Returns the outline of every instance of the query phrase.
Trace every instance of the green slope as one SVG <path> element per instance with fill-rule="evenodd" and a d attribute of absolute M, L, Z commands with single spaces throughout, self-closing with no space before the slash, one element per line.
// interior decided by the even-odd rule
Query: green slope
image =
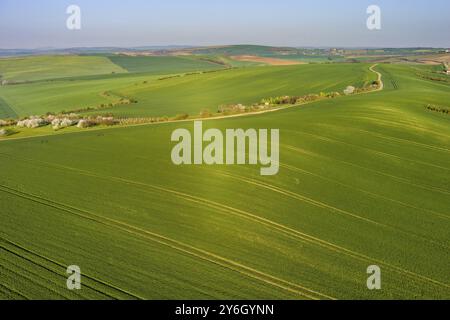
<path fill-rule="evenodd" d="M 18 117 L 17 113 L 7 104 L 5 100 L 3 100 L 0 96 L 0 119 L 6 119 L 11 118 L 13 119 Z"/>
<path fill-rule="evenodd" d="M 137 104 L 117 106 L 99 111 L 95 109 L 94 113 L 112 113 L 120 117 L 153 116 L 172 116 L 180 113 L 197 114 L 206 107 L 215 112 L 220 104 L 235 103 L 254 103 L 271 96 L 308 94 L 323 91 L 341 91 L 349 85 L 359 86 L 375 76 L 368 69 L 370 65 L 359 64 L 343 65 L 305 65 L 282 67 L 264 67 L 226 70 L 209 73 L 198 74 L 159 80 L 160 77 L 151 74 L 119 75 L 115 78 L 110 77 L 87 79 L 75 79 L 0 87 L 0 96 L 17 111 L 20 116 L 74 110 L 112 103 L 119 96 L 125 96 L 137 100 Z M 101 93 L 112 92 L 108 98 Z"/>
<path fill-rule="evenodd" d="M 448 86 L 418 78 L 415 69 L 408 66 L 383 65 L 377 69 L 390 76 L 384 91 L 323 101 L 305 106 L 262 115 L 204 122 L 205 128 L 281 128 L 281 169 L 278 176 L 260 177 L 259 167 L 239 166 L 174 166 L 170 159 L 172 130 L 181 127 L 192 129 L 192 123 L 176 123 L 112 129 L 73 134 L 0 142 L 0 165 L 3 170 L 0 186 L 0 248 L 8 273 L 1 272 L 2 282 L 0 297 L 16 295 L 77 298 L 65 289 L 65 280 L 53 275 L 41 275 L 52 280 L 43 289 L 38 278 L 31 283 L 24 278 L 38 273 L 42 265 L 48 265 L 61 275 L 65 271 L 51 260 L 63 265 L 78 264 L 92 279 L 86 283 L 99 291 L 83 290 L 78 294 L 85 298 L 95 297 L 106 298 L 105 293 L 118 298 L 281 298 L 400 299 L 429 298 L 448 299 L 450 295 L 448 274 L 450 237 L 450 170 L 448 163 L 450 152 L 450 118 L 442 114 L 426 111 L 423 106 L 428 103 L 446 104 L 450 97 Z M 366 268 L 374 263 L 382 268 L 382 291 L 369 291 L 366 287 Z M 16 260 L 24 257 L 32 261 L 24 265 Z"/>
<path fill-rule="evenodd" d="M 116 90 L 124 86 L 139 82 L 156 80 L 156 76 L 142 75 L 127 76 L 109 77 L 104 78 L 96 76 L 92 79 L 77 79 L 42 82 L 27 84 L 4 86 L 0 87 L 0 95 L 9 105 L 14 107 L 19 116 L 22 117 L 33 115 L 41 115 L 50 112 L 58 112 L 90 107 L 94 107 L 103 104 L 108 104 L 116 101 L 117 97 L 112 96 L 108 97 L 103 94 L 105 91 Z"/>
<path fill-rule="evenodd" d="M 19 82 L 26 81 L 31 81 L 80 76 L 101 74 L 122 73 L 127 71 L 118 66 L 105 57 L 99 56 L 61 56 L 35 56 L 12 58 L 8 58 L 0 59 L 0 74 L 3 80 Z"/>
<path fill-rule="evenodd" d="M 108 58 L 114 63 L 132 73 L 140 73 L 144 72 L 157 75 L 192 72 L 206 70 L 214 70 L 223 68 L 225 66 L 209 61 L 203 60 L 193 57 L 160 56 L 140 56 L 136 57 L 115 55 Z"/>
<path fill-rule="evenodd" d="M 318 66 L 308 65 L 281 67 L 264 67 L 229 70 L 215 73 L 198 75 L 155 82 L 127 87 L 116 91 L 121 95 L 130 96 L 137 100 L 138 104 L 131 106 L 119 106 L 107 111 L 122 116 L 159 115 L 174 115 L 178 113 L 196 114 L 205 108 L 216 111 L 220 104 L 251 104 L 259 102 L 263 98 L 285 95 L 300 95 L 312 93 L 338 91 L 342 92 L 348 85 L 362 86 L 364 81 L 374 77 L 368 70 L 369 65 L 322 65 Z"/>
<path fill-rule="evenodd" d="M 228 46 L 208 47 L 194 49 L 193 52 L 197 54 L 227 55 L 261 55 L 265 56 L 275 54 L 282 52 L 296 53 L 297 49 L 286 47 L 274 47 L 270 46 L 250 45 L 232 45 Z"/>

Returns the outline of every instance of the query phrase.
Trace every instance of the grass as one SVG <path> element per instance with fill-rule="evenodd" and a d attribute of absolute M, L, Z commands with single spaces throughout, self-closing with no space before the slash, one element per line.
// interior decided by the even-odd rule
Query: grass
<path fill-rule="evenodd" d="M 223 66 L 219 64 L 204 60 L 201 60 L 194 57 L 159 56 L 140 56 L 136 57 L 115 55 L 108 58 L 115 64 L 123 68 L 132 73 L 143 73 L 141 72 L 157 75 L 192 72 L 206 70 L 215 70 L 223 68 Z"/>
<path fill-rule="evenodd" d="M 276 177 L 261 177 L 256 166 L 174 166 L 170 159 L 172 130 L 182 127 L 192 130 L 192 123 L 171 123 L 104 130 L 0 142 L 0 164 L 3 173 L 0 182 L 0 223 L 1 278 L 0 297 L 57 298 L 132 298 L 321 299 L 331 298 L 348 299 L 449 299 L 450 285 L 448 281 L 450 213 L 450 170 L 448 166 L 450 138 L 449 117 L 424 110 L 423 105 L 429 103 L 445 105 L 449 98 L 449 86 L 417 77 L 415 68 L 407 65 L 383 65 L 376 69 L 391 76 L 383 91 L 322 101 L 305 106 L 257 116 L 205 121 L 204 128 L 280 128 L 281 171 Z M 74 294 L 65 289 L 64 265 L 78 264 L 87 277 L 86 288 Z M 382 291 L 369 291 L 366 287 L 366 267 L 374 263 L 382 268 Z M 325 90 L 335 75 L 322 69 L 314 73 Z M 266 84 L 260 77 L 254 77 L 253 91 Z M 351 65 L 342 65 L 360 75 L 361 82 L 366 74 Z M 172 93 L 182 94 L 183 78 Z M 242 80 L 236 87 L 247 89 L 248 81 Z M 302 75 L 294 73 L 288 84 Z M 273 84 L 284 85 L 280 76 Z"/>
<path fill-rule="evenodd" d="M 3 80 L 18 82 L 42 80 L 68 77 L 69 76 L 80 76 L 104 74 L 119 73 L 127 72 L 126 70 L 111 62 L 108 58 L 99 56 L 33 56 L 27 57 L 8 58 L 0 59 L 0 74 Z"/>
<path fill-rule="evenodd" d="M 369 65 L 322 65 L 318 66 L 303 65 L 299 66 L 277 67 L 267 67 L 236 69 L 207 74 L 203 74 L 160 81 L 126 87 L 115 91 L 121 95 L 132 97 L 139 102 L 132 106 L 118 106 L 105 111 L 122 117 L 151 116 L 165 115 L 172 116 L 180 113 L 197 114 L 205 108 L 215 112 L 220 104 L 251 104 L 256 103 L 265 98 L 286 95 L 300 95 L 314 93 L 336 91 L 342 92 L 348 85 L 363 86 L 363 79 L 367 80 L 374 77 L 368 70 Z"/>
<path fill-rule="evenodd" d="M 268 46 L 252 45 L 232 45 L 228 46 L 209 47 L 194 49 L 194 53 L 199 54 L 226 55 L 230 56 L 235 55 L 267 55 L 274 54 L 280 51 L 296 52 L 298 50 L 291 48 L 281 48 Z"/>
<path fill-rule="evenodd" d="M 6 119 L 13 118 L 17 118 L 18 116 L 14 109 L 12 109 L 0 96 L 0 119 Z"/>
<path fill-rule="evenodd" d="M 117 89 L 130 84 L 145 81 L 156 80 L 155 76 L 143 75 L 134 75 L 131 77 L 104 78 L 87 80 L 66 80 L 39 82 L 28 84 L 6 86 L 0 87 L 0 97 L 16 110 L 16 112 L 20 117 L 24 117 L 32 115 L 41 115 L 47 112 L 58 112 L 98 106 L 102 104 L 107 104 L 115 102 L 117 100 L 114 96 L 108 97 L 103 94 L 104 92 Z"/>
<path fill-rule="evenodd" d="M 18 82 L 31 82 L 18 85 L 0 86 L 0 118 L 14 118 L 45 114 L 47 112 L 60 112 L 99 106 L 103 104 L 114 104 L 119 100 L 118 96 L 105 97 L 104 92 L 155 80 L 163 75 L 198 71 L 213 70 L 225 67 L 219 64 L 197 58 L 181 57 L 130 57 L 114 56 L 109 58 L 105 56 L 40 56 L 34 57 L 0 59 L 0 74 L 3 80 Z"/>
<path fill-rule="evenodd" d="M 251 104 L 271 96 L 308 94 L 323 91 L 341 91 L 349 85 L 361 86 L 366 82 L 373 79 L 374 75 L 368 69 L 369 65 L 357 64 L 351 65 L 308 65 L 281 67 L 265 67 L 224 70 L 216 72 L 189 75 L 160 80 L 161 77 L 149 74 L 138 74 L 126 76 L 86 79 L 73 79 L 0 87 L 0 95 L 21 117 L 35 114 L 39 115 L 48 112 L 57 112 L 75 110 L 117 102 L 119 97 L 124 96 L 138 100 L 136 104 L 117 106 L 100 110 L 95 110 L 89 113 L 111 113 L 119 117 L 162 116 L 174 116 L 180 113 L 197 114 L 205 108 L 216 111 L 220 104 L 237 103 Z M 103 95 L 107 91 L 112 94 L 108 97 Z"/>

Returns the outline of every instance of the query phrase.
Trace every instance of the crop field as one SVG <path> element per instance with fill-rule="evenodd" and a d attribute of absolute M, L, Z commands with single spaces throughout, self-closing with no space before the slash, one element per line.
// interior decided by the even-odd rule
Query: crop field
<path fill-rule="evenodd" d="M 115 103 L 122 97 L 113 94 L 105 95 L 104 93 L 157 80 L 167 74 L 179 74 L 224 69 L 224 65 L 196 58 L 182 57 L 143 57 L 109 56 L 40 56 L 36 57 L 11 58 L 0 59 L 0 80 L 18 82 L 22 85 L 0 86 L 0 113 L 0 118 L 13 117 L 24 117 L 32 115 L 40 115 L 49 112 L 58 112 L 82 109 Z M 11 108 L 18 112 L 12 113 Z"/>
<path fill-rule="evenodd" d="M 21 57 L 4 59 L 0 59 L 0 73 L 2 80 L 13 81 L 31 81 L 61 78 L 72 76 L 80 76 L 104 74 L 119 73 L 127 72 L 126 70 L 111 62 L 108 58 L 99 56 L 38 56 L 34 57 Z"/>
<path fill-rule="evenodd" d="M 194 57 L 159 56 L 138 56 L 138 57 L 114 55 L 108 58 L 115 64 L 125 69 L 129 72 L 136 73 L 144 73 L 142 72 L 158 75 L 192 72 L 204 70 L 213 70 L 222 69 L 224 66 L 214 62 L 205 60 L 197 59 Z"/>
<path fill-rule="evenodd" d="M 70 79 L 0 87 L 0 97 L 16 110 L 19 116 L 41 115 L 47 112 L 56 112 L 76 110 L 114 103 L 121 97 L 127 97 L 135 99 L 137 103 L 124 105 L 114 105 L 113 107 L 90 111 L 96 114 L 106 113 L 121 117 L 158 116 L 172 116 L 182 113 L 197 114 L 205 108 L 215 112 L 221 104 L 241 103 L 246 104 L 258 103 L 263 98 L 282 95 L 298 95 L 323 92 L 341 91 L 349 85 L 360 86 L 377 77 L 368 70 L 370 64 L 343 64 L 323 65 L 306 65 L 275 67 L 253 67 L 171 77 L 167 77 L 144 73 L 88 78 Z M 111 95 L 104 95 L 107 91 Z"/>
<path fill-rule="evenodd" d="M 373 78 L 373 74 L 368 71 L 369 65 L 346 66 L 342 65 L 322 65 L 317 67 L 307 65 L 303 66 L 274 67 L 248 68 L 195 75 L 137 85 L 133 85 L 116 91 L 119 95 L 134 97 L 139 103 L 132 106 L 119 106 L 106 111 L 121 116 L 162 115 L 170 116 L 180 113 L 196 114 L 205 108 L 215 112 L 220 104 L 231 104 L 236 103 L 249 104 L 258 102 L 264 98 L 282 95 L 304 95 L 302 94 L 336 91 L 342 91 L 347 85 L 363 85 L 363 80 Z M 308 81 L 317 74 L 315 81 Z M 277 84 L 273 85 L 274 80 Z"/>
<path fill-rule="evenodd" d="M 18 117 L 17 113 L 0 97 L 0 119 L 3 119 L 14 118 Z"/>
<path fill-rule="evenodd" d="M 98 105 L 111 103 L 116 100 L 114 96 L 105 96 L 104 92 L 118 89 L 124 86 L 134 83 L 152 80 L 156 80 L 155 76 L 143 75 L 127 75 L 126 76 L 110 77 L 94 77 L 88 80 L 84 79 L 76 79 L 52 81 L 38 82 L 27 84 L 4 86 L 0 87 L 0 97 L 16 110 L 20 117 L 45 114 L 47 112 L 59 112 L 98 106 Z"/>
<path fill-rule="evenodd" d="M 253 128 L 280 128 L 280 173 L 275 176 L 260 177 L 258 166 L 175 166 L 171 160 L 171 133 L 178 128 L 193 129 L 192 121 L 81 130 L 70 129 L 64 134 L 48 133 L 42 136 L 0 140 L 0 298 L 33 299 L 334 299 L 449 299 L 450 229 L 450 115 L 424 109 L 427 104 L 450 107 L 450 84 L 421 77 L 431 71 L 432 66 L 381 64 L 374 68 L 383 75 L 384 90 L 324 100 L 262 114 L 203 121 L 204 129 Z M 8 104 L 21 116 L 70 109 L 77 106 L 104 103 L 103 91 L 137 99 L 136 103 L 103 110 L 121 116 L 173 115 L 182 112 L 192 114 L 227 103 L 254 103 L 265 97 L 341 91 L 351 84 L 358 87 L 378 78 L 368 67 L 372 65 L 360 63 L 254 67 L 188 75 L 160 80 L 158 74 L 141 74 L 93 79 L 65 80 L 0 87 L 0 115 Z M 70 265 L 80 265 L 83 276 L 83 291 L 66 290 L 66 268 Z M 382 290 L 366 290 L 368 265 L 379 265 L 382 271 Z M 134 62 L 118 62 L 124 69 L 132 70 Z"/>

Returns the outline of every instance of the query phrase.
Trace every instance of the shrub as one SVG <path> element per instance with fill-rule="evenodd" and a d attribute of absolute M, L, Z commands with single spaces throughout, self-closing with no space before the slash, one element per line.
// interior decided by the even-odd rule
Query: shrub
<path fill-rule="evenodd" d="M 184 113 L 183 114 L 179 114 L 174 117 L 173 120 L 184 120 L 188 118 L 189 116 L 188 114 Z"/>
<path fill-rule="evenodd" d="M 200 117 L 205 118 L 211 117 L 212 115 L 212 113 L 207 109 L 203 109 L 200 113 Z"/>
<path fill-rule="evenodd" d="M 23 119 L 25 120 L 18 121 L 16 125 L 19 127 L 35 128 L 43 126 L 48 124 L 48 121 L 44 119 L 34 116 L 33 116 L 28 119 Z"/>
<path fill-rule="evenodd" d="M 84 119 L 82 119 L 78 122 L 77 127 L 80 128 L 86 128 L 94 126 L 94 123 L 90 120 Z"/>
<path fill-rule="evenodd" d="M 0 119 L 0 127 L 7 126 L 8 124 L 8 122 L 4 120 Z"/>
<path fill-rule="evenodd" d="M 51 124 L 54 130 L 56 130 L 64 128 L 69 127 L 76 124 L 79 121 L 66 118 L 56 118 L 52 120 Z"/>
<path fill-rule="evenodd" d="M 16 133 L 14 130 L 10 129 L 0 129 L 0 136 L 4 136 L 3 137 L 12 135 Z"/>
<path fill-rule="evenodd" d="M 345 93 L 343 94 L 349 95 L 353 94 L 355 92 L 356 88 L 352 86 L 348 86 L 343 92 Z"/>
<path fill-rule="evenodd" d="M 102 117 L 100 116 L 96 118 L 95 121 L 96 124 L 101 125 L 112 126 L 118 123 L 113 117 Z"/>
<path fill-rule="evenodd" d="M 328 93 L 327 96 L 329 98 L 335 98 L 340 96 L 340 93 L 338 92 L 330 92 L 332 93 Z"/>
<path fill-rule="evenodd" d="M 445 114 L 450 114 L 450 109 L 445 107 L 435 105 L 431 104 L 429 104 L 425 106 L 426 109 L 432 111 L 439 112 Z"/>

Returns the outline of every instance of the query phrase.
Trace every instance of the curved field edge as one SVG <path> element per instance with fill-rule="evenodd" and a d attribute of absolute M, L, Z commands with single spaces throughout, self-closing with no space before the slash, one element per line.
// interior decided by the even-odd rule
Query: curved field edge
<path fill-rule="evenodd" d="M 12 107 L 6 103 L 6 101 L 0 97 L 0 119 L 13 119 L 18 117 L 18 115 Z"/>
<path fill-rule="evenodd" d="M 323 100 L 322 99 L 296 104 L 285 105 L 281 107 L 269 108 L 268 110 L 244 112 L 227 115 L 213 115 L 205 118 L 199 117 L 189 117 L 188 119 L 172 120 L 162 121 L 164 122 L 133 124 L 128 125 L 126 124 L 114 127 L 114 129 L 126 127 L 131 127 L 153 125 L 162 124 L 160 123 L 189 122 L 199 120 L 205 121 L 250 116 L 259 115 L 271 112 L 274 112 L 317 102 Z M 22 139 L 32 137 L 43 137 L 55 134 L 65 134 L 82 132 L 73 128 L 69 128 L 63 131 L 53 131 L 46 127 L 30 130 L 24 130 L 27 132 L 16 132 L 14 138 L 0 138 L 0 141 Z M 367 68 L 374 74 L 376 74 L 376 78 L 379 84 L 378 88 L 354 94 L 353 95 L 373 93 L 384 89 L 384 83 L 382 79 L 382 74 L 373 69 L 379 65 L 375 64 Z M 112 99 L 117 98 L 117 100 L 125 98 L 123 96 L 119 96 L 111 92 L 103 92 L 100 96 Z M 0 107 L 2 102 L 5 109 L 5 115 L 7 111 L 7 107 L 11 115 L 15 111 L 0 98 Z M 110 127 L 101 127 L 89 128 L 82 131 L 93 131 L 111 129 Z M 368 75 L 365 76 L 364 85 L 375 80 L 376 79 Z"/>
<path fill-rule="evenodd" d="M 99 278 L 144 297 L 188 296 L 192 298 L 215 297 L 235 297 L 229 290 L 233 273 L 238 287 L 250 289 L 240 296 L 252 298 L 248 276 L 233 270 L 224 277 L 208 267 L 210 261 L 198 261 L 200 273 L 212 270 L 210 279 L 200 282 L 184 261 L 169 262 L 167 254 L 187 245 L 190 252 L 200 250 L 237 263 L 283 283 L 302 287 L 311 298 L 420 298 L 449 298 L 448 267 L 450 186 L 448 160 L 450 133 L 446 116 L 424 111 L 423 104 L 430 101 L 445 103 L 449 93 L 445 88 L 417 79 L 407 66 L 384 66 L 399 84 L 397 90 L 388 84 L 383 91 L 321 102 L 301 108 L 293 108 L 275 113 L 205 122 L 205 126 L 223 129 L 234 127 L 272 128 L 274 123 L 281 123 L 282 169 L 277 177 L 261 178 L 257 167 L 175 167 L 170 160 L 170 132 L 179 127 L 190 128 L 190 123 L 176 123 L 88 132 L 80 134 L 2 142 L 0 161 L 6 173 L 2 178 L 3 215 L 1 233 L 8 239 L 65 263 L 71 263 L 73 252 L 96 252 L 80 262 L 99 273 Z M 130 248 L 124 238 L 112 234 L 107 238 L 91 238 L 116 224 L 135 231 L 128 234 L 135 242 L 142 232 L 177 246 L 155 255 L 145 253 L 150 245 L 147 241 L 125 258 L 118 259 L 117 247 Z M 383 291 L 374 293 L 365 287 L 366 269 L 369 264 L 379 264 L 383 271 Z M 258 291 L 259 297 L 300 298 L 289 291 L 256 279 L 267 291 Z M 95 215 L 96 221 L 90 221 L 66 211 L 81 212 L 86 216 Z M 121 263 L 111 273 L 101 262 Z M 44 203 L 33 209 L 24 196 Z M 181 287 L 170 287 L 165 279 L 178 279 Z M 153 279 L 141 270 L 157 270 Z M 18 231 L 24 225 L 29 231 L 25 236 Z M 145 280 L 143 285 L 136 285 L 137 277 Z M 62 224 L 72 231 L 58 230 Z M 106 220 L 114 225 L 99 226 Z M 51 221 L 48 226 L 38 221 Z M 40 240 L 32 243 L 29 238 Z"/>
<path fill-rule="evenodd" d="M 111 99 L 107 99 L 103 93 L 108 92 L 133 99 L 136 103 L 125 105 L 120 105 L 87 112 L 84 114 L 112 114 L 117 117 L 174 116 L 181 113 L 195 115 L 206 108 L 214 113 L 221 104 L 250 104 L 257 103 L 264 98 L 286 95 L 297 95 L 344 90 L 349 85 L 360 87 L 375 77 L 368 69 L 370 65 L 359 64 L 349 65 L 342 65 L 307 65 L 284 67 L 256 67 L 241 69 L 222 70 L 215 72 L 172 76 L 166 79 L 150 74 L 138 74 L 108 78 L 52 81 L 0 87 L 0 96 L 17 111 L 20 116 L 41 115 L 45 113 L 87 109 L 114 103 Z"/>
<path fill-rule="evenodd" d="M 55 55 L 51 56 L 34 56 L 26 57 L 4 58 L 0 59 L 0 73 L 2 80 L 13 83 L 20 83 L 30 81 L 55 79 L 70 76 L 81 76 L 120 73 L 128 72 L 126 70 L 110 61 L 108 58 L 100 56 L 81 56 L 73 55 L 69 56 L 61 55 L 62 56 Z"/>

